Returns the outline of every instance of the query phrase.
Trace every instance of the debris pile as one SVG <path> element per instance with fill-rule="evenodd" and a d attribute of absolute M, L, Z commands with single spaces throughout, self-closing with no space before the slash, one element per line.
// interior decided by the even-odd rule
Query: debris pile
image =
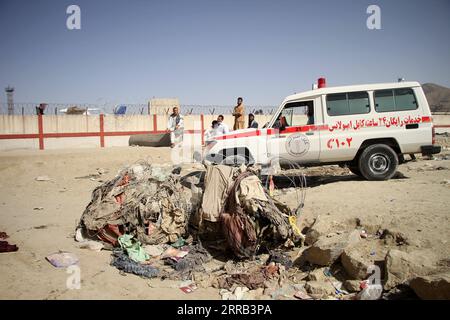
<path fill-rule="evenodd" d="M 250 172 L 246 171 L 237 176 L 231 188 L 220 216 L 223 230 L 228 243 L 235 255 L 240 258 L 250 258 L 254 256 L 264 240 L 267 246 L 273 244 L 277 244 L 293 237 L 293 232 L 289 222 L 290 213 L 288 208 L 270 197 L 268 193 L 262 186 L 259 178 Z"/>
<path fill-rule="evenodd" d="M 338 224 L 326 217 L 319 217 L 301 233 L 296 222 L 299 205 L 291 209 L 279 201 L 263 186 L 254 167 L 207 166 L 196 175 L 183 175 L 180 168 L 142 163 L 138 163 L 124 169 L 114 178 L 95 188 L 90 202 L 82 215 L 76 235 L 79 246 L 97 251 L 103 249 L 112 250 L 111 265 L 124 273 L 130 273 L 146 278 L 155 278 L 181 281 L 179 289 L 188 294 L 200 288 L 213 287 L 218 289 L 223 300 L 254 299 L 356 299 L 361 300 L 392 299 L 400 295 L 416 298 L 448 298 L 448 267 L 438 268 L 439 263 L 427 252 L 410 250 L 405 236 L 396 232 L 368 226 L 360 221 L 355 224 Z"/>
<path fill-rule="evenodd" d="M 125 234 L 133 235 L 137 240 L 147 244 L 171 243 L 182 237 L 187 235 L 187 225 L 192 209 L 188 198 L 179 180 L 179 176 L 172 172 L 179 170 L 170 166 L 153 166 L 143 162 L 124 169 L 117 176 L 94 189 L 91 201 L 82 215 L 79 227 L 83 236 L 100 240 L 111 246 L 118 246 L 118 238 Z"/>

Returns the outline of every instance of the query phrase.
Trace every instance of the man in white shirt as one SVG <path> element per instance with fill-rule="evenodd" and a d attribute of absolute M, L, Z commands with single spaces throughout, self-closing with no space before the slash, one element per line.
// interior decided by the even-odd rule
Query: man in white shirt
<path fill-rule="evenodd" d="M 170 116 L 168 121 L 167 128 L 170 132 L 171 146 L 172 148 L 183 140 L 184 124 L 183 117 L 179 112 L 179 111 L 178 107 L 174 107 L 173 112 Z"/>
<path fill-rule="evenodd" d="M 211 128 L 206 131 L 205 134 L 205 140 L 208 140 L 212 138 L 213 137 L 218 135 L 218 122 L 217 120 L 213 120 L 212 123 Z"/>
<path fill-rule="evenodd" d="M 223 115 L 219 115 L 217 119 L 218 125 L 217 133 L 220 135 L 226 134 L 229 133 L 229 129 L 226 123 L 223 122 L 224 118 L 224 116 Z"/>

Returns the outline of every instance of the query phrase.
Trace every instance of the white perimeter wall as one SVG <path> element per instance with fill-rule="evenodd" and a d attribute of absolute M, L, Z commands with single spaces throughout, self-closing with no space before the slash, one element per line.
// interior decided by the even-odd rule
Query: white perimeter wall
<path fill-rule="evenodd" d="M 43 134 L 74 133 L 100 133 L 100 117 L 96 115 L 44 115 L 43 120 Z M 156 115 L 156 128 L 154 128 L 154 115 L 125 115 L 121 116 L 111 115 L 104 115 L 104 132 L 121 132 L 138 131 L 150 133 L 155 130 L 162 131 L 166 130 L 168 115 Z M 38 134 L 38 116 L 34 115 L 0 115 L 0 135 Z M 100 147 L 100 136 L 91 137 L 53 137 L 44 139 L 44 149 L 73 148 L 95 148 Z M 39 149 L 39 140 L 35 138 L 21 139 L 0 139 L 0 150 L 29 149 Z M 104 136 L 105 147 L 118 146 L 128 146 L 129 135 L 124 136 Z M 186 115 L 185 120 L 185 130 L 201 130 L 201 115 Z M 435 125 L 450 125 L 450 115 L 433 115 L 433 121 Z M 204 130 L 210 128 L 212 120 L 217 119 L 217 115 L 204 115 Z M 271 116 L 267 115 L 255 115 L 260 128 L 270 120 Z M 187 134 L 185 140 L 201 141 L 201 134 Z M 231 130 L 233 127 L 233 117 L 228 114 L 224 114 L 225 121 Z M 450 132 L 450 128 L 436 128 L 437 133 Z"/>

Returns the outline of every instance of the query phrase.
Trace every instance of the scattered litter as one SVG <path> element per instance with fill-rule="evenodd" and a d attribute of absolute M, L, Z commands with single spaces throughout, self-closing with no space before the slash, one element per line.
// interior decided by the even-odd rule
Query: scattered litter
<path fill-rule="evenodd" d="M 306 292 L 300 290 L 298 291 L 294 294 L 294 297 L 299 299 L 302 300 L 314 300 L 311 296 L 306 293 Z"/>
<path fill-rule="evenodd" d="M 244 286 L 252 290 L 259 288 L 264 288 L 264 283 L 266 279 L 262 272 L 254 272 L 252 273 L 243 273 L 233 274 L 224 278 L 218 279 L 219 288 L 229 289 L 236 285 L 240 286 Z"/>
<path fill-rule="evenodd" d="M 8 241 L 0 241 L 0 253 L 13 252 L 18 251 L 18 247 L 15 245 L 9 244 Z M 7 232 L 0 232 L 0 239 L 3 240 L 9 238 L 9 236 L 5 233 Z"/>
<path fill-rule="evenodd" d="M 244 294 L 249 291 L 249 288 L 245 287 L 237 287 L 234 292 L 234 297 L 235 295 L 236 300 L 242 300 L 244 298 Z"/>
<path fill-rule="evenodd" d="M 172 243 L 171 246 L 175 248 L 180 248 L 186 245 L 186 240 L 181 237 L 179 238 L 178 238 L 176 242 Z"/>
<path fill-rule="evenodd" d="M 187 255 L 188 255 L 189 252 L 188 249 L 183 250 L 174 248 L 173 247 L 169 247 L 162 253 L 161 258 L 161 259 L 165 259 L 168 258 L 173 260 L 176 262 L 177 262 Z"/>
<path fill-rule="evenodd" d="M 197 289 L 197 285 L 193 284 L 191 284 L 189 285 L 180 287 L 180 291 L 181 290 L 186 293 L 190 293 L 196 290 Z"/>
<path fill-rule="evenodd" d="M 327 267 L 328 268 L 324 268 L 323 272 L 326 277 L 331 277 L 333 276 L 329 268 Z"/>
<path fill-rule="evenodd" d="M 100 252 L 102 248 L 103 250 L 104 245 L 101 242 L 90 240 L 82 242 L 79 244 L 79 248 L 85 248 L 93 251 Z"/>
<path fill-rule="evenodd" d="M 293 215 L 291 216 L 289 216 L 289 222 L 296 236 L 303 237 L 303 236 L 300 230 L 297 225 L 297 217 Z M 288 240 L 290 240 L 289 238 Z"/>
<path fill-rule="evenodd" d="M 103 175 L 103 174 L 107 174 L 109 171 L 103 168 L 98 168 L 96 169 L 98 174 Z"/>
<path fill-rule="evenodd" d="M 34 179 L 37 181 L 50 181 L 51 179 L 50 177 L 46 176 L 39 176 Z"/>
<path fill-rule="evenodd" d="M 34 207 L 33 210 L 38 210 L 39 211 L 45 209 L 42 207 Z"/>
<path fill-rule="evenodd" d="M 131 258 L 127 256 L 124 252 L 120 250 L 115 250 L 117 251 L 113 251 L 113 257 L 111 265 L 122 271 L 126 273 L 130 273 L 147 278 L 151 278 L 156 277 L 159 273 L 158 269 L 148 264 L 142 264 L 132 260 Z"/>
<path fill-rule="evenodd" d="M 177 252 L 177 255 L 185 255 L 180 259 L 166 259 L 165 262 L 170 265 L 175 269 L 176 275 L 181 278 L 189 278 L 193 271 L 200 272 L 204 272 L 203 264 L 211 260 L 212 258 L 208 251 L 199 243 L 198 244 L 185 247 L 181 250 L 173 248 L 173 252 Z M 184 251 L 183 253 L 180 251 Z"/>
<path fill-rule="evenodd" d="M 167 166 L 153 166 L 151 170 L 151 173 L 154 178 L 158 181 L 162 182 L 168 179 L 174 169 Z"/>
<path fill-rule="evenodd" d="M 160 245 L 146 245 L 143 247 L 146 253 L 150 256 L 154 257 L 161 256 L 164 251 L 164 248 Z"/>
<path fill-rule="evenodd" d="M 18 247 L 16 245 L 12 245 L 10 244 L 6 241 L 0 241 L 0 253 L 11 252 L 13 252 L 18 251 Z"/>
<path fill-rule="evenodd" d="M 268 278 L 272 278 L 278 275 L 278 274 L 280 270 L 279 266 L 274 262 L 270 262 L 264 269 L 263 272 L 265 277 Z"/>
<path fill-rule="evenodd" d="M 293 263 L 289 257 L 285 254 L 283 252 L 277 251 L 273 250 L 275 251 L 271 251 L 269 257 L 268 262 L 272 262 L 281 264 L 282 265 L 287 269 L 290 269 L 288 268 L 292 267 Z"/>
<path fill-rule="evenodd" d="M 376 300 L 380 299 L 381 296 L 383 291 L 383 288 L 381 284 L 370 284 L 369 280 L 365 280 L 361 282 L 360 287 L 362 290 L 356 295 L 356 299 L 359 300 Z"/>
<path fill-rule="evenodd" d="M 75 254 L 68 252 L 58 251 L 60 252 L 54 253 L 46 257 L 46 260 L 55 267 L 60 268 L 65 268 L 72 265 L 78 264 L 79 260 L 78 258 Z"/>
<path fill-rule="evenodd" d="M 222 296 L 222 300 L 243 300 L 244 298 L 244 294 L 249 291 L 249 288 L 245 287 L 236 287 L 233 292 L 226 289 L 221 289 L 218 293 Z"/>
<path fill-rule="evenodd" d="M 101 174 L 97 173 L 93 174 L 91 174 L 84 176 L 80 176 L 74 178 L 76 179 L 89 179 L 94 181 L 98 178 L 100 178 Z"/>
<path fill-rule="evenodd" d="M 85 236 L 84 238 L 82 230 L 81 228 L 77 228 L 75 232 L 75 240 L 78 242 L 82 242 L 86 241 Z"/>
<path fill-rule="evenodd" d="M 360 237 L 365 239 L 366 237 L 367 239 L 368 235 L 366 231 L 367 230 L 361 230 L 360 235 Z"/>
<path fill-rule="evenodd" d="M 141 262 L 145 261 L 149 259 L 149 256 L 141 246 L 141 242 L 133 240 L 133 236 L 128 234 L 124 234 L 118 238 L 118 241 L 122 249 L 124 249 L 132 260 L 137 262 Z"/>

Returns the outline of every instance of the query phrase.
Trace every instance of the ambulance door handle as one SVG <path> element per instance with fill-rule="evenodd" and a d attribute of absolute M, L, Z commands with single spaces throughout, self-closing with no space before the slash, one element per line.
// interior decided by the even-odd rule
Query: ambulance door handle
<path fill-rule="evenodd" d="M 406 124 L 406 129 L 417 129 L 419 128 L 419 124 L 415 123 L 417 124 Z"/>
<path fill-rule="evenodd" d="M 314 132 L 306 132 L 306 135 L 314 135 Z"/>

